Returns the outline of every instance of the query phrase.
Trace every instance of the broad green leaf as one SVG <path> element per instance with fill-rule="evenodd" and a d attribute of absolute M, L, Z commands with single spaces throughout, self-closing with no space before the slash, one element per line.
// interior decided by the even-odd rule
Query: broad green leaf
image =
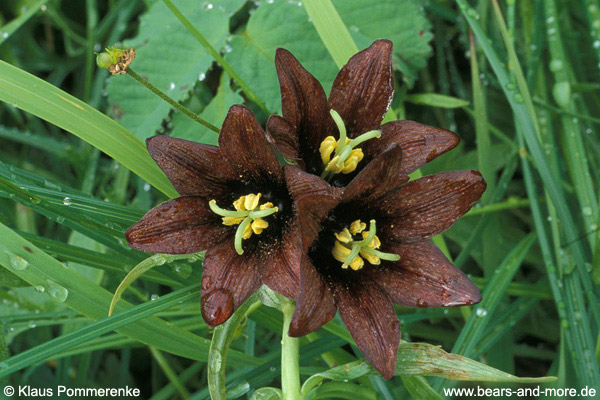
<path fill-rule="evenodd" d="M 170 197 L 178 196 L 176 192 L 166 177 L 151 158 L 142 142 L 128 131 L 116 122 L 78 99 L 38 78 L 26 72 L 0 60 L 0 100 L 33 114 L 77 136 L 105 153 L 138 175 L 143 179 Z"/>
<path fill-rule="evenodd" d="M 106 316 L 112 296 L 109 292 L 78 274 L 69 268 L 65 268 L 62 264 L 5 226 L 0 224 L 0 235 L 3 239 L 0 243 L 0 265 L 50 296 L 55 301 L 63 304 L 92 319 L 97 320 Z M 121 327 L 118 332 L 161 350 L 184 357 L 202 361 L 207 359 L 210 341 L 168 323 L 162 319 L 151 317 Z M 228 358 L 232 364 L 241 362 L 251 365 L 257 365 L 261 362 L 253 357 L 237 352 L 231 351 Z M 116 307 L 117 312 L 131 308 L 130 303 L 120 302 Z"/>
<path fill-rule="evenodd" d="M 449 108 L 457 108 L 464 107 L 469 105 L 469 101 L 449 96 L 433 93 L 416 93 L 414 94 L 410 94 L 405 97 L 405 100 L 412 103 L 434 107 Z"/>
<path fill-rule="evenodd" d="M 132 66 L 137 73 L 147 79 L 155 86 L 177 101 L 181 101 L 188 97 L 190 92 L 199 80 L 203 80 L 206 72 L 214 60 L 162 2 L 156 2 L 141 19 L 139 34 L 134 38 L 124 43 L 125 47 L 134 46 L 137 54 Z M 126 75 L 110 77 L 107 89 L 109 102 L 115 118 L 139 138 L 144 139 L 157 133 L 162 123 L 168 116 L 171 107 L 154 94 Z M 216 49 L 223 47 L 228 33 L 229 18 L 227 13 L 218 7 L 194 0 L 181 0 L 176 2 L 177 7 L 194 23 L 196 27 Z"/>
<path fill-rule="evenodd" d="M 239 94 L 232 91 L 229 85 L 229 79 L 224 79 L 220 86 L 216 95 L 204 109 L 201 113 L 200 117 L 216 126 L 221 126 L 230 107 L 235 104 L 241 104 L 245 101 Z M 173 128 L 170 136 L 208 144 L 217 145 L 218 141 L 218 135 L 214 132 L 200 125 L 188 118 L 180 114 L 175 114 L 172 120 Z"/>
<path fill-rule="evenodd" d="M 292 52 L 309 72 L 316 76 L 328 93 L 338 69 L 311 23 L 305 10 L 300 3 L 278 0 L 271 2 L 262 2 L 252 15 L 243 34 L 233 36 L 230 44 L 232 51 L 226 55 L 226 59 L 246 82 L 252 82 L 256 92 L 265 102 L 269 110 L 274 111 L 280 109 L 280 92 L 274 65 L 275 49 L 280 46 Z M 425 61 L 430 52 L 428 42 L 432 37 L 429 31 L 429 25 L 417 2 L 412 1 L 374 0 L 338 0 L 333 3 L 359 48 L 365 48 L 376 38 L 388 38 L 394 42 L 397 65 L 406 74 L 411 74 L 425 66 Z"/>
<path fill-rule="evenodd" d="M 535 378 L 523 377 L 517 377 L 463 356 L 446 352 L 439 347 L 424 343 L 411 343 L 403 342 L 399 347 L 396 368 L 396 375 L 415 375 L 438 376 L 453 380 L 462 381 L 512 382 L 523 383 L 531 383 L 550 382 L 557 379 L 551 376 Z"/>

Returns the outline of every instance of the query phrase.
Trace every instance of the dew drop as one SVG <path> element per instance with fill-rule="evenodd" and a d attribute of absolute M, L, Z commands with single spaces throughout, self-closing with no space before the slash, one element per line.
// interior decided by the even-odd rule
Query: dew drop
<path fill-rule="evenodd" d="M 65 218 L 61 216 L 57 216 L 56 218 L 56 222 L 61 224 L 65 222 Z"/>
<path fill-rule="evenodd" d="M 506 85 L 506 89 L 509 90 L 515 90 L 516 88 L 515 84 L 513 83 L 507 83 Z"/>
<path fill-rule="evenodd" d="M 9 33 L 7 32 L 3 32 L 2 35 L 3 38 L 5 39 L 9 37 Z"/>
<path fill-rule="evenodd" d="M 582 213 L 586 216 L 590 216 L 592 215 L 592 211 L 591 207 L 587 206 L 582 208 Z"/>
<path fill-rule="evenodd" d="M 223 47 L 225 53 L 231 53 L 232 51 L 233 50 L 231 45 L 227 44 Z"/>
<path fill-rule="evenodd" d="M 600 40 L 597 40 L 593 42 L 593 47 L 596 49 L 600 49 Z"/>
<path fill-rule="evenodd" d="M 8 251 L 6 251 L 7 254 L 9 258 L 10 265 L 16 270 L 24 270 L 29 266 L 29 262 L 21 257 Z"/>
<path fill-rule="evenodd" d="M 563 63 L 561 60 L 555 59 L 553 61 L 552 59 L 549 65 L 549 69 L 553 72 L 557 72 L 563 69 Z"/>
<path fill-rule="evenodd" d="M 481 318 L 485 317 L 487 314 L 487 310 L 483 308 L 477 308 L 476 313 L 477 316 Z"/>
<path fill-rule="evenodd" d="M 34 288 L 36 291 L 41 293 L 45 292 L 45 287 L 42 285 L 35 285 Z"/>
<path fill-rule="evenodd" d="M 31 321 L 28 323 L 28 327 L 30 328 L 34 328 L 38 325 L 32 321 Z"/>
<path fill-rule="evenodd" d="M 69 197 L 64 197 L 63 200 L 63 205 L 68 206 L 70 206 L 72 203 L 72 199 Z"/>
<path fill-rule="evenodd" d="M 212 7 L 214 7 L 212 3 L 208 3 L 207 4 L 206 3 L 204 7 L 206 10 L 210 10 L 214 8 Z"/>
<path fill-rule="evenodd" d="M 149 183 L 145 183 L 143 187 L 143 190 L 147 192 L 151 190 L 151 185 Z"/>
<path fill-rule="evenodd" d="M 68 295 L 68 290 L 62 286 L 50 280 L 48 280 L 48 293 L 52 298 L 58 302 L 62 303 L 63 302 L 67 299 Z"/>
<path fill-rule="evenodd" d="M 204 81 L 206 77 L 206 74 L 204 73 L 200 73 L 198 77 L 199 82 L 200 81 Z"/>
<path fill-rule="evenodd" d="M 174 82 L 171 82 L 169 86 L 170 91 L 171 90 L 175 89 L 176 86 Z"/>
<path fill-rule="evenodd" d="M 150 300 L 153 301 L 157 300 L 159 299 L 159 295 L 155 294 L 153 294 L 150 296 Z"/>
<path fill-rule="evenodd" d="M 209 367 L 215 372 L 219 372 L 221 370 L 222 364 L 222 358 L 221 354 L 218 350 L 213 352 L 210 355 L 209 363 Z"/>
<path fill-rule="evenodd" d="M 41 5 L 40 9 L 42 12 L 46 12 L 47 10 L 47 6 L 45 5 Z"/>
<path fill-rule="evenodd" d="M 513 98 L 516 103 L 523 103 L 524 100 L 522 95 L 519 93 L 515 93 Z"/>

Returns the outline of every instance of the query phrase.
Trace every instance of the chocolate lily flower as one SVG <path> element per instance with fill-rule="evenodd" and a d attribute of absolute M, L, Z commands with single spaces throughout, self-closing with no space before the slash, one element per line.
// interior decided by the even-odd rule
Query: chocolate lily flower
<path fill-rule="evenodd" d="M 126 237 L 131 247 L 138 250 L 157 253 L 182 254 L 194 253 L 206 250 L 203 267 L 201 307 L 207 325 L 215 326 L 225 322 L 238 307 L 263 283 L 286 297 L 296 298 L 299 282 L 300 238 L 283 172 L 272 146 L 267 141 L 263 131 L 250 110 L 243 106 L 232 106 L 220 130 L 219 147 L 163 136 L 155 136 L 146 140 L 150 154 L 167 176 L 181 196 L 163 203 L 152 209 L 136 224 L 127 230 Z"/>
<path fill-rule="evenodd" d="M 319 175 L 335 186 L 346 186 L 363 167 L 392 144 L 397 143 L 403 150 L 405 172 L 409 173 L 417 169 L 417 165 L 427 162 L 453 148 L 458 144 L 458 138 L 452 132 L 404 120 L 390 122 L 380 125 L 393 97 L 394 88 L 392 66 L 392 42 L 385 40 L 377 40 L 369 47 L 353 56 L 340 71 L 335 79 L 328 100 L 321 85 L 298 61 L 289 51 L 279 48 L 274 59 L 281 88 L 282 106 L 282 116 L 272 115 L 267 122 L 267 132 L 281 154 L 286 158 L 311 174 Z"/>
<path fill-rule="evenodd" d="M 394 144 L 370 163 L 343 189 L 334 187 L 318 177 L 291 166 L 285 167 L 286 178 L 300 216 L 299 220 L 304 251 L 300 267 L 300 291 L 289 332 L 290 336 L 302 336 L 314 331 L 331 319 L 337 310 L 362 353 L 387 380 L 395 373 L 396 356 L 400 338 L 400 328 L 393 304 L 409 307 L 434 307 L 467 305 L 479 302 L 481 297 L 477 287 L 457 268 L 428 239 L 446 230 L 480 198 L 487 186 L 478 171 L 463 171 L 443 172 L 408 182 L 407 172 L 421 163 L 403 159 L 401 146 Z"/>

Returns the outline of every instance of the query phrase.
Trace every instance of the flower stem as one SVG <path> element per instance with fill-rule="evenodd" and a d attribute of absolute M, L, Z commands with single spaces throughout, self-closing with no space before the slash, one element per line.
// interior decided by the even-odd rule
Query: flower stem
<path fill-rule="evenodd" d="M 179 103 L 174 100 L 163 92 L 157 88 L 148 81 L 135 72 L 131 67 L 127 67 L 127 74 L 165 101 L 178 110 L 195 121 L 218 134 L 220 129 L 207 121 L 201 118 L 197 115 Z"/>
<path fill-rule="evenodd" d="M 164 3 L 188 30 L 212 56 L 240 87 L 242 91 L 247 97 L 261 108 L 265 112 L 269 114 L 267 107 L 233 69 L 204 37 L 192 24 L 188 18 L 169 0 L 163 0 Z"/>
<path fill-rule="evenodd" d="M 288 331 L 294 310 L 294 304 L 290 301 L 286 301 L 282 306 L 281 310 L 283 314 L 282 351 L 281 362 L 281 381 L 283 396 L 283 400 L 300 400 L 301 396 L 300 388 L 299 367 L 299 339 L 288 336 Z"/>

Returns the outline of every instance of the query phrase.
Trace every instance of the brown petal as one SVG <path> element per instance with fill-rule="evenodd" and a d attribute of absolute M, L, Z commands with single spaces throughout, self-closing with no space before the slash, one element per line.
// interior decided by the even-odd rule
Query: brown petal
<path fill-rule="evenodd" d="M 285 231 L 282 240 L 278 243 L 274 243 L 273 249 L 266 256 L 259 269 L 262 282 L 273 290 L 291 299 L 295 300 L 298 295 L 300 276 L 300 261 L 302 250 L 300 234 L 298 225 L 296 221 L 291 221 Z"/>
<path fill-rule="evenodd" d="M 212 199 L 220 196 L 226 188 L 224 183 L 228 180 L 237 178 L 235 172 L 224 160 L 218 147 L 166 136 L 159 135 L 147 139 L 146 143 L 149 153 L 163 171 L 179 193 L 184 196 L 202 196 Z"/>
<path fill-rule="evenodd" d="M 281 177 L 281 168 L 273 148 L 267 140 L 263 130 L 252 112 L 243 105 L 234 105 L 230 109 L 223 123 L 219 137 L 219 146 L 222 154 L 236 172 L 241 175 L 241 179 L 257 178 L 267 175 L 277 178 Z"/>
<path fill-rule="evenodd" d="M 288 121 L 277 115 L 271 115 L 267 121 L 266 127 L 267 129 L 267 139 L 273 143 L 281 155 L 292 162 L 299 165 L 303 169 L 305 168 L 304 163 L 300 156 L 299 151 L 298 135 L 295 129 Z"/>
<path fill-rule="evenodd" d="M 343 119 L 350 137 L 354 137 L 371 130 L 378 129 L 393 98 L 394 87 L 393 83 L 392 60 L 393 44 L 388 40 L 376 40 L 366 49 L 354 55 L 340 71 L 333 84 L 329 98 L 329 108 L 338 112 Z"/>
<path fill-rule="evenodd" d="M 395 304 L 407 307 L 430 307 L 457 306 L 475 304 L 481 301 L 481 294 L 473 282 L 461 271 L 449 261 L 438 247 L 426 240 L 421 242 L 391 246 L 385 250 L 397 254 L 401 257 L 399 261 L 393 263 L 385 262 L 379 267 L 365 268 L 365 272 L 385 290 Z"/>
<path fill-rule="evenodd" d="M 293 337 L 303 336 L 316 330 L 329 321 L 335 316 L 336 310 L 333 294 L 328 284 L 324 281 L 311 262 L 308 256 L 303 255 L 300 269 L 300 288 L 296 308 L 293 315 L 289 330 L 289 335 Z"/>
<path fill-rule="evenodd" d="M 374 157 L 386 149 L 393 143 L 397 143 L 402 149 L 403 157 L 403 161 L 401 165 L 401 173 L 408 174 L 420 168 L 420 167 L 457 146 L 460 140 L 458 136 L 452 132 L 444 129 L 423 125 L 413 121 L 401 120 L 387 123 L 381 126 L 382 138 L 367 141 L 364 147 L 365 157 L 367 158 Z"/>
<path fill-rule="evenodd" d="M 402 242 L 413 242 L 434 236 L 446 230 L 459 218 L 468 211 L 481 196 L 487 185 L 478 171 L 470 171 L 459 171 L 443 172 L 425 177 L 412 181 L 385 195 L 382 199 L 380 207 L 385 216 L 385 223 L 378 226 L 378 231 L 383 235 L 379 238 L 387 238 Z"/>
<path fill-rule="evenodd" d="M 208 206 L 208 200 L 200 197 L 179 197 L 163 203 L 150 210 L 139 222 L 129 228 L 125 234 L 130 246 L 137 250 L 155 253 L 180 254 L 187 254 L 202 251 L 232 235 L 231 228 L 222 224 L 219 216 L 213 213 Z"/>
<path fill-rule="evenodd" d="M 306 252 L 317 237 L 320 227 L 320 223 L 327 215 L 341 200 L 341 191 L 331 186 L 326 182 L 318 177 L 291 166 L 285 166 L 284 170 L 286 182 L 295 204 L 299 222 L 303 248 Z"/>
<path fill-rule="evenodd" d="M 341 317 L 360 350 L 387 381 L 394 375 L 398 348 L 400 340 L 400 327 L 392 302 L 385 292 L 376 284 L 372 282 L 366 281 L 352 285 L 335 285 L 335 298 Z"/>
<path fill-rule="evenodd" d="M 290 52 L 279 47 L 276 52 L 275 63 L 281 89 L 283 118 L 289 122 L 295 129 L 301 146 L 306 146 L 310 149 L 318 149 L 321 143 L 327 135 L 328 119 L 330 118 L 326 95 L 321 85 L 298 61 Z"/>
<path fill-rule="evenodd" d="M 376 200 L 384 194 L 389 191 L 408 181 L 409 177 L 401 173 L 400 167 L 402 163 L 402 150 L 397 144 L 392 144 L 389 148 L 366 165 L 356 177 L 345 188 L 342 200 L 344 202 L 351 200 L 357 201 L 361 203 L 368 203 Z"/>
<path fill-rule="evenodd" d="M 260 280 L 257 271 L 259 252 L 246 252 L 242 255 L 237 255 L 232 238 L 208 249 L 204 258 L 201 291 L 201 307 L 202 315 L 207 325 L 212 326 L 219 325 L 226 321 L 239 306 L 253 293 L 260 287 Z"/>

